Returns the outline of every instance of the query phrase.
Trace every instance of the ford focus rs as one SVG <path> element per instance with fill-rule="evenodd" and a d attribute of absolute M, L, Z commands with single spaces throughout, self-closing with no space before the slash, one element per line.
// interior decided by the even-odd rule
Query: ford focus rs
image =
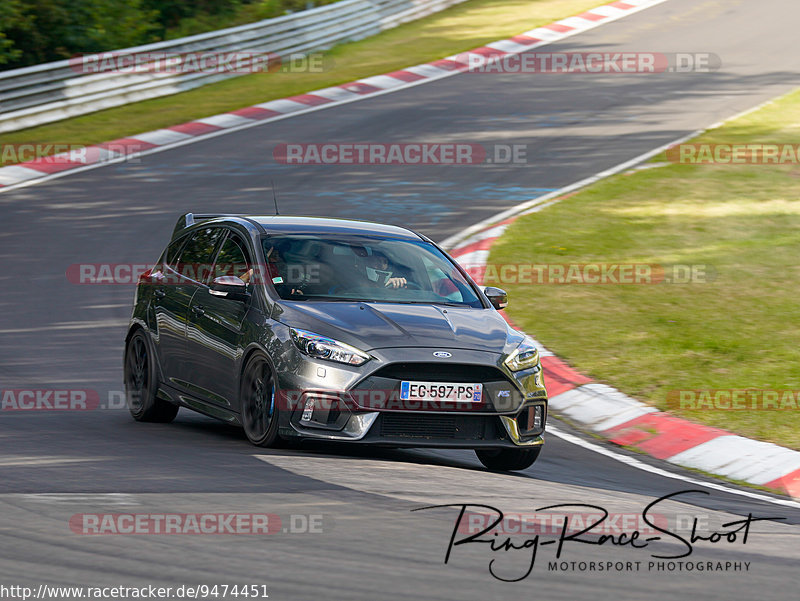
<path fill-rule="evenodd" d="M 401 227 L 338 219 L 278 216 L 188 215 L 178 219 L 172 238 L 156 264 L 139 281 L 125 347 L 124 382 L 130 411 L 137 421 L 169 422 L 182 406 L 242 427 L 252 444 L 271 447 L 287 440 L 313 439 L 401 447 L 473 448 L 481 462 L 492 470 L 519 470 L 530 466 L 540 453 L 547 412 L 547 398 L 538 351 L 532 340 L 509 326 L 497 311 L 507 306 L 506 294 L 498 288 L 480 288 L 459 265 L 427 237 Z"/>

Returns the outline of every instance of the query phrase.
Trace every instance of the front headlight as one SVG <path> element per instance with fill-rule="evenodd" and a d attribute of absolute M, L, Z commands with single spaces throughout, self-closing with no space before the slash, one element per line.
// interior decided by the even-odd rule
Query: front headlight
<path fill-rule="evenodd" d="M 532 339 L 526 337 L 514 351 L 505 359 L 504 363 L 510 370 L 514 372 L 532 368 L 539 364 L 539 352 Z"/>
<path fill-rule="evenodd" d="M 363 364 L 369 360 L 370 356 L 354 347 L 324 336 L 319 335 L 305 330 L 292 328 L 291 335 L 293 342 L 300 351 L 313 358 L 322 359 L 358 366 Z"/>

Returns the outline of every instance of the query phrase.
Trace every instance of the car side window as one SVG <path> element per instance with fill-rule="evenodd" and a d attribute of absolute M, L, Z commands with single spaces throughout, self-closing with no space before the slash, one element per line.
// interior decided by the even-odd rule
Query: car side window
<path fill-rule="evenodd" d="M 451 270 L 450 274 L 446 273 L 439 267 L 433 264 L 427 257 L 423 257 L 422 260 L 426 270 L 429 280 L 429 284 L 434 293 L 450 302 L 464 302 L 464 297 L 458 285 L 468 286 L 467 285 L 460 273 L 454 269 Z"/>
<path fill-rule="evenodd" d="M 252 264 L 250 260 L 246 245 L 239 235 L 231 234 L 227 238 L 222 245 L 216 260 L 213 273 L 213 278 L 224 276 L 236 276 L 248 282 L 252 275 Z"/>
<path fill-rule="evenodd" d="M 217 246 L 224 230 L 218 227 L 208 227 L 196 231 L 180 253 L 180 257 L 177 263 L 176 269 L 183 277 L 202 283 L 208 279 L 212 271 L 212 263 Z"/>
<path fill-rule="evenodd" d="M 184 236 L 170 243 L 166 250 L 164 257 L 163 264 L 171 269 L 176 270 L 179 257 L 180 257 L 180 252 L 190 236 Z"/>

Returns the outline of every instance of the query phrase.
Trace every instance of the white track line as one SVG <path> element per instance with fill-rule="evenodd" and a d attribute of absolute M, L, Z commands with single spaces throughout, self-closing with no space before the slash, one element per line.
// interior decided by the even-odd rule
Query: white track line
<path fill-rule="evenodd" d="M 481 221 L 442 241 L 439 245 L 446 249 L 453 248 L 464 239 L 480 231 L 484 228 L 492 224 L 517 215 L 529 212 L 535 212 L 559 202 L 562 196 L 588 186 L 601 180 L 626 170 L 655 156 L 666 150 L 671 146 L 685 142 L 705 132 L 705 129 L 699 129 L 617 165 L 554 191 L 521 203 Z"/>
<path fill-rule="evenodd" d="M 546 431 L 568 442 L 597 453 L 629 466 L 664 477 L 669 478 L 735 495 L 741 496 L 769 503 L 800 509 L 800 502 L 772 497 L 762 494 L 734 488 L 712 482 L 701 481 L 683 474 L 676 473 L 644 463 L 633 457 L 627 456 L 605 448 L 574 435 L 560 430 L 548 424 Z"/>
<path fill-rule="evenodd" d="M 490 225 L 520 214 L 537 212 L 562 200 L 562 196 L 575 191 L 633 167 L 665 151 L 670 147 L 685 142 L 710 130 L 716 129 L 731 121 L 744 117 L 797 91 L 793 90 L 774 98 L 765 101 L 713 124 L 690 133 L 601 172 L 568 185 L 549 193 L 526 201 L 486 219 L 480 221 L 439 243 L 444 249 L 450 249 L 463 242 L 467 238 L 479 232 Z"/>
<path fill-rule="evenodd" d="M 792 93 L 792 91 L 773 99 L 765 101 L 705 128 L 698 130 L 597 174 L 579 181 L 547 194 L 527 201 L 475 224 L 439 243 L 446 249 L 452 248 L 493 224 L 513 216 L 525 213 L 537 212 L 560 201 L 564 195 L 587 186 L 607 177 L 626 170 L 659 154 L 671 146 L 682 143 L 712 129 L 720 127 L 726 123 L 750 114 Z M 633 458 L 602 447 L 574 435 L 563 432 L 549 425 L 546 431 L 567 441 L 635 468 L 669 478 L 767 502 L 800 509 L 800 503 L 791 500 L 771 497 L 761 494 L 733 488 L 719 484 L 704 482 L 687 476 L 649 465 Z"/>
<path fill-rule="evenodd" d="M 22 181 L 0 188 L 0 195 L 9 191 L 42 183 L 55 179 L 127 161 L 139 157 L 149 155 L 250 128 L 261 126 L 284 119 L 384 95 L 457 75 L 463 71 L 445 71 L 431 66 L 442 73 L 412 82 L 403 82 L 398 86 L 362 95 L 358 95 L 354 98 L 335 101 L 329 103 L 307 107 L 280 115 L 261 120 L 257 120 L 217 131 L 191 137 L 190 139 L 179 141 L 106 161 L 49 174 L 26 181 Z M 593 23 L 585 28 L 562 33 L 551 32 L 556 36 L 552 41 L 544 40 L 528 47 L 529 50 L 549 45 L 594 29 L 661 4 L 669 0 L 653 0 Z M 405 71 L 412 71 L 418 67 L 430 67 L 428 63 L 406 67 Z M 502 56 L 486 60 L 486 64 L 492 64 L 504 58 Z M 139 139 L 142 134 L 132 134 L 124 137 Z M 363 78 L 351 83 L 357 84 L 370 78 Z M 278 102 L 287 99 L 278 99 L 269 102 Z M 307 94 L 314 94 L 316 90 L 310 90 Z M 206 119 L 217 116 L 213 115 L 205 118 Z"/>

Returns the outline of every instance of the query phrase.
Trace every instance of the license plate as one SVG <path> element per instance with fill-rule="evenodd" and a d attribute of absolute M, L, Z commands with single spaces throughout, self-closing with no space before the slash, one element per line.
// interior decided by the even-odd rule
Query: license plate
<path fill-rule="evenodd" d="M 482 383 L 450 383 L 436 382 L 402 381 L 400 395 L 401 400 L 424 401 L 451 401 L 480 403 L 482 394 Z"/>

